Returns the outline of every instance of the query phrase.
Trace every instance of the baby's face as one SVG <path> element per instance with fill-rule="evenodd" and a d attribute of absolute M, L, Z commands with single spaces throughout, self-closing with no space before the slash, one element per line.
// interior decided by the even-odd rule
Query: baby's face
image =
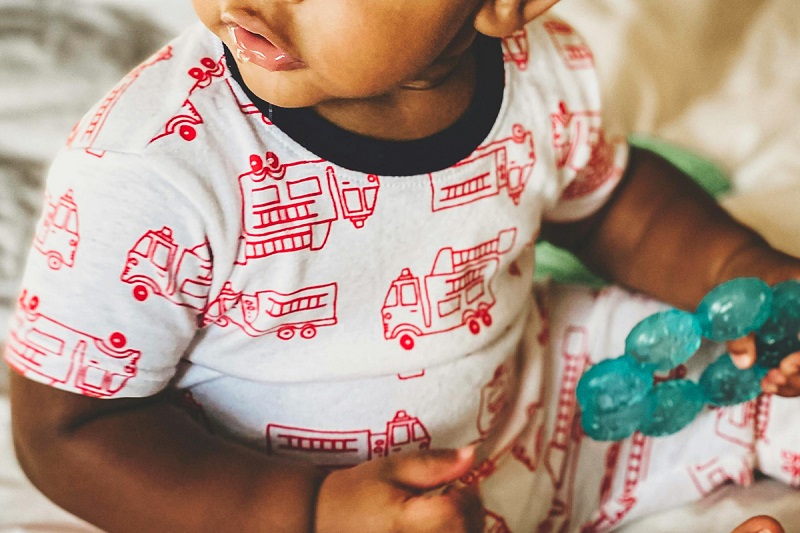
<path fill-rule="evenodd" d="M 468 46 L 474 36 L 473 15 L 482 0 L 192 0 L 200 19 L 233 51 L 246 85 L 262 99 L 283 107 L 313 106 L 319 103 L 340 99 L 359 99 L 386 94 L 404 83 L 440 70 L 447 70 Z"/>

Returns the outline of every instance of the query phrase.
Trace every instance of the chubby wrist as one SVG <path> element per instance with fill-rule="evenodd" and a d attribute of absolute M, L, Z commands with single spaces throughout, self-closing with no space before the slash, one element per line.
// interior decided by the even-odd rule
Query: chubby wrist
<path fill-rule="evenodd" d="M 748 246 L 736 252 L 726 263 L 725 267 L 720 270 L 716 285 L 737 277 L 757 277 L 772 285 L 792 279 L 800 279 L 800 259 L 775 249 L 765 241 L 759 239 Z"/>

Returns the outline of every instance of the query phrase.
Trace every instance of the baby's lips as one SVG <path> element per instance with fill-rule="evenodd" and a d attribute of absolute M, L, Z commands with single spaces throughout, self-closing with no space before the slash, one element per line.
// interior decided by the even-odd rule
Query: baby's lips
<path fill-rule="evenodd" d="M 239 60 L 252 63 L 272 72 L 295 70 L 306 66 L 302 61 L 289 55 L 266 38 L 237 25 L 230 25 L 230 34 L 236 46 L 236 55 Z"/>

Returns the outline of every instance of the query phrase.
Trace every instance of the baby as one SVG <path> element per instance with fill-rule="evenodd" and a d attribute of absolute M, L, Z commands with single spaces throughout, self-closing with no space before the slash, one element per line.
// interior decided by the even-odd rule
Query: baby
<path fill-rule="evenodd" d="M 653 509 L 697 499 L 728 478 L 746 482 L 756 467 L 770 474 L 778 443 L 800 448 L 777 424 L 763 424 L 793 410 L 778 401 L 760 421 L 749 420 L 736 438 L 714 441 L 718 412 L 708 411 L 689 428 L 657 445 L 639 433 L 621 443 L 589 443 L 580 432 L 573 386 L 586 365 L 616 354 L 620 334 L 664 304 L 692 309 L 712 286 L 738 276 L 757 276 L 770 283 L 800 277 L 800 261 L 776 251 L 757 235 L 735 222 L 674 167 L 604 131 L 592 53 L 570 26 L 546 13 L 558 0 L 194 0 L 199 23 L 132 71 L 75 128 L 48 175 L 46 208 L 35 236 L 5 357 L 12 368 L 13 429 L 19 462 L 38 489 L 65 509 L 108 531 L 431 532 L 454 531 L 606 531 Z M 603 291 L 533 284 L 534 244 L 541 237 L 568 248 L 609 279 L 656 299 L 652 300 L 614 288 Z M 763 391 L 784 396 L 800 395 L 800 354 L 792 354 L 764 378 Z M 754 340 L 746 337 L 727 346 L 741 367 L 754 363 Z M 782 531 L 770 517 L 754 517 L 735 531 Z"/>

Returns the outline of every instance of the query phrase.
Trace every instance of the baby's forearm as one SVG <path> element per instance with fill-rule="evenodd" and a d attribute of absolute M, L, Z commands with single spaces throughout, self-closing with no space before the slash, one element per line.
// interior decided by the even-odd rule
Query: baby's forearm
<path fill-rule="evenodd" d="M 69 511 L 107 531 L 115 532 L 168 531 L 238 531 L 305 532 L 313 530 L 314 504 L 322 477 L 315 469 L 273 461 L 263 454 L 210 435 L 179 409 L 161 401 L 94 400 L 56 390 L 15 375 L 12 379 L 12 400 L 15 447 L 22 467 L 31 480 L 44 494 Z"/>
<path fill-rule="evenodd" d="M 693 309 L 712 287 L 731 278 L 743 276 L 758 276 L 771 283 L 800 276 L 800 263 L 794 258 L 775 250 L 755 232 L 736 221 L 690 178 L 661 158 L 647 151 L 634 149 L 626 175 L 608 206 L 588 220 L 546 228 L 542 235 L 571 249 L 595 269 L 618 283 L 649 294 L 679 307 Z"/>

